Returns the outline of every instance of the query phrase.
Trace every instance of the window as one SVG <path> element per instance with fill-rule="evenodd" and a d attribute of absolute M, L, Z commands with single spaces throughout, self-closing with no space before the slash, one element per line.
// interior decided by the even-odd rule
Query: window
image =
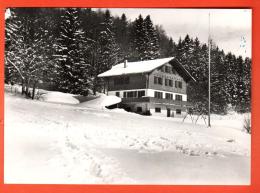
<path fill-rule="evenodd" d="M 125 93 L 127 93 L 126 96 L 127 94 L 127 98 L 136 98 L 137 96 L 137 91 L 130 91 Z"/>
<path fill-rule="evenodd" d="M 175 100 L 180 101 L 182 101 L 182 95 L 177 95 L 176 93 Z"/>
<path fill-rule="evenodd" d="M 165 79 L 165 86 L 171 86 L 172 88 L 173 84 L 173 81 L 170 79 Z"/>
<path fill-rule="evenodd" d="M 125 84 L 129 84 L 129 77 L 128 76 L 124 76 L 122 77 L 115 77 L 114 80 L 114 85 L 120 85 Z"/>
<path fill-rule="evenodd" d="M 165 79 L 165 86 L 168 86 L 169 84 L 169 79 Z"/>
<path fill-rule="evenodd" d="M 171 73 L 171 66 L 165 66 L 165 72 L 167 73 Z"/>
<path fill-rule="evenodd" d="M 180 114 L 179 115 L 181 114 L 181 109 L 176 109 L 176 114 Z"/>
<path fill-rule="evenodd" d="M 154 79 L 154 84 L 158 84 L 158 77 L 155 76 Z"/>
<path fill-rule="evenodd" d="M 158 84 L 162 85 L 162 78 L 160 77 L 158 77 Z"/>
<path fill-rule="evenodd" d="M 162 96 L 162 94 L 164 93 L 155 91 L 154 93 L 154 97 L 160 99 L 164 98 Z"/>
<path fill-rule="evenodd" d="M 171 86 L 172 88 L 173 84 L 173 80 L 169 80 L 169 86 Z"/>
<path fill-rule="evenodd" d="M 137 112 L 142 112 L 142 107 L 137 107 Z"/>
<path fill-rule="evenodd" d="M 165 98 L 168 99 L 173 100 L 173 94 L 167 93 L 166 92 Z"/>
<path fill-rule="evenodd" d="M 165 72 L 165 69 L 163 65 L 161 68 L 162 73 L 163 72 Z"/>
<path fill-rule="evenodd" d="M 161 108 L 156 107 L 155 110 L 156 113 L 161 113 Z"/>
<path fill-rule="evenodd" d="M 175 74 L 176 74 L 176 70 L 174 69 L 172 69 L 172 73 Z"/>
<path fill-rule="evenodd" d="M 182 82 L 180 81 L 175 81 L 175 88 L 182 88 Z"/>
<path fill-rule="evenodd" d="M 119 97 L 120 97 L 120 92 L 116 92 L 116 96 Z"/>
<path fill-rule="evenodd" d="M 125 92 L 123 92 L 123 98 L 126 98 L 127 97 L 127 93 Z"/>
<path fill-rule="evenodd" d="M 138 91 L 138 98 L 140 98 L 144 96 L 145 96 L 145 91 L 143 89 L 142 91 Z"/>
<path fill-rule="evenodd" d="M 154 84 L 158 84 L 162 85 L 162 79 L 163 78 L 159 77 L 154 76 Z"/>
<path fill-rule="evenodd" d="M 183 82 L 179 81 L 179 88 L 182 88 L 182 83 Z"/>

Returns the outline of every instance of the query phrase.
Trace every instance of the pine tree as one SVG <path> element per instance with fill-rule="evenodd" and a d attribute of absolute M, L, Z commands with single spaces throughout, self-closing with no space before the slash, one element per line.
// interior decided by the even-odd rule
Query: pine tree
<path fill-rule="evenodd" d="M 174 43 L 172 38 L 170 38 L 168 42 L 168 45 L 166 49 L 166 57 L 174 57 L 176 54 L 176 46 L 175 41 Z"/>
<path fill-rule="evenodd" d="M 170 40 L 171 38 L 168 37 L 165 31 L 161 25 L 155 25 L 155 29 L 158 36 L 159 48 L 160 57 L 163 58 L 167 57 L 176 56 L 176 44 L 174 41 L 173 43 L 175 46 L 174 51 L 172 56 L 171 53 L 172 55 L 171 51 L 172 53 Z"/>
<path fill-rule="evenodd" d="M 133 24 L 132 39 L 132 58 L 134 58 L 134 60 L 145 60 L 147 56 L 147 44 L 149 41 L 148 35 L 146 29 L 145 30 L 144 20 L 141 14 L 139 17 L 135 20 Z"/>
<path fill-rule="evenodd" d="M 113 25 L 115 33 L 116 42 L 117 42 L 119 47 L 118 60 L 121 61 L 122 61 L 129 58 L 129 44 L 128 46 L 129 39 L 128 22 L 125 14 L 121 14 L 123 15 L 120 17 L 115 18 L 114 21 Z"/>
<path fill-rule="evenodd" d="M 88 94 L 88 90 L 90 82 L 90 78 L 88 75 L 89 64 L 87 64 L 84 58 L 83 50 L 85 46 L 87 46 L 84 32 L 81 28 L 79 17 L 79 10 L 75 8 L 67 8 L 63 16 L 62 15 L 62 20 L 60 26 L 60 37 L 58 38 L 55 46 L 56 50 L 56 54 L 55 54 L 57 62 L 55 72 L 57 75 L 56 83 L 58 88 L 62 91 L 71 93 L 76 94 L 84 94 L 82 95 Z"/>
<path fill-rule="evenodd" d="M 224 64 L 224 52 L 219 50 L 217 46 L 215 49 L 212 49 L 211 56 L 212 60 L 211 65 L 211 84 L 212 112 L 219 113 L 227 113 L 228 102 L 227 97 L 228 96 L 225 90 L 225 85 L 227 80 L 226 77 L 226 67 Z"/>
<path fill-rule="evenodd" d="M 159 48 L 158 35 L 155 30 L 153 24 L 151 20 L 150 15 L 149 15 L 145 18 L 144 23 L 145 31 L 147 36 L 148 42 L 146 42 L 145 47 L 146 45 L 145 52 L 145 60 L 155 59 L 159 57 Z"/>
<path fill-rule="evenodd" d="M 246 57 L 244 61 L 243 68 L 244 66 L 244 90 L 245 88 L 244 95 L 244 111 L 246 112 L 250 112 L 251 108 L 251 59 L 247 57 Z"/>
<path fill-rule="evenodd" d="M 105 13 L 103 21 L 100 25 L 99 39 L 95 42 L 94 49 L 95 47 L 95 53 L 91 54 L 94 56 L 95 60 L 92 64 L 92 73 L 94 80 L 93 87 L 93 91 L 94 93 L 101 88 L 101 83 L 97 76 L 99 74 L 110 69 L 113 65 L 117 64 L 118 60 L 118 53 L 119 49 L 117 44 L 115 40 L 115 35 L 113 31 L 113 27 L 112 18 L 108 9 Z"/>

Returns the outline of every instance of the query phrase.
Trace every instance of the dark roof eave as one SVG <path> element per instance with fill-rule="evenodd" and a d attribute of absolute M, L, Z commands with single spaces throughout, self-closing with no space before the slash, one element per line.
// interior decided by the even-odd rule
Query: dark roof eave
<path fill-rule="evenodd" d="M 191 80 L 195 82 L 198 82 L 196 80 L 187 70 L 176 58 L 173 59 L 169 62 L 174 61 L 175 61 L 178 66 L 184 73 L 186 77 L 189 77 L 187 79 Z"/>

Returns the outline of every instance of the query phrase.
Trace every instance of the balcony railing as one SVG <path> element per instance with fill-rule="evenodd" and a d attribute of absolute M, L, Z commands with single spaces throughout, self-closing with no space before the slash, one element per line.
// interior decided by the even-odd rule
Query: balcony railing
<path fill-rule="evenodd" d="M 167 99 L 163 99 L 151 97 L 143 97 L 139 98 L 122 98 L 122 103 L 135 103 L 142 102 L 162 104 L 176 105 L 181 106 L 191 106 L 191 104 L 190 103 L 186 101 L 182 101 Z"/>

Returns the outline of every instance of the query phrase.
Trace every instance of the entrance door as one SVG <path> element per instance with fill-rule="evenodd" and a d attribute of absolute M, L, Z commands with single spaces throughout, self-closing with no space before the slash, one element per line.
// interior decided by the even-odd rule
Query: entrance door
<path fill-rule="evenodd" d="M 167 117 L 170 117 L 171 115 L 171 110 L 169 109 L 167 109 Z"/>

